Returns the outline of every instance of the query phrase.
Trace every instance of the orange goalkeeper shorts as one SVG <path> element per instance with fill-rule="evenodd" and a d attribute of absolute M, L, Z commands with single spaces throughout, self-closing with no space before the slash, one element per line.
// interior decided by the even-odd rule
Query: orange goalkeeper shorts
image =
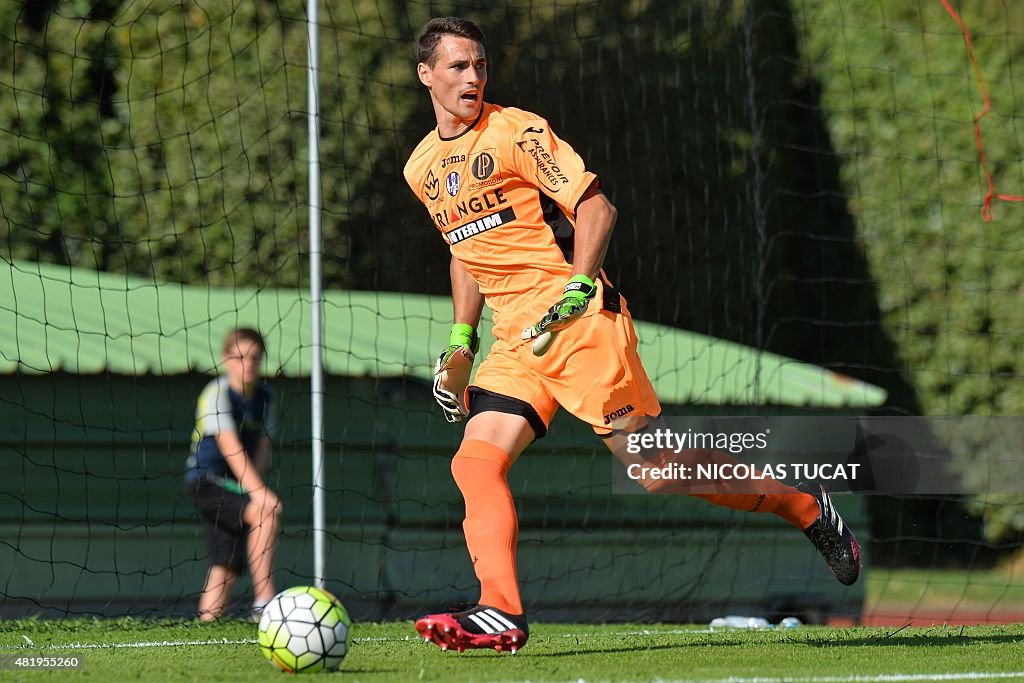
<path fill-rule="evenodd" d="M 472 415 L 474 400 L 481 400 L 481 394 L 489 395 L 486 408 L 507 412 L 501 408 L 501 396 L 529 405 L 543 424 L 544 430 L 539 430 L 535 419 L 529 419 L 538 438 L 542 437 L 559 406 L 590 425 L 600 434 L 610 433 L 612 421 L 628 416 L 660 416 L 661 407 L 651 383 L 641 363 L 637 350 L 638 343 L 631 317 L 626 314 L 603 311 L 582 318 L 558 334 L 547 353 L 539 358 L 533 355 L 530 343 L 509 344 L 501 340 L 496 341 L 481 365 L 467 393 L 469 407 Z"/>

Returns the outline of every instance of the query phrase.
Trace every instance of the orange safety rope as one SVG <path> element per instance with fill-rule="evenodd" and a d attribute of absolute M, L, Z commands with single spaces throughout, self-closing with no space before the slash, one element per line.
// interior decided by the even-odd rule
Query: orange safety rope
<path fill-rule="evenodd" d="M 939 0 L 946 10 L 961 29 L 971 63 L 980 87 L 984 102 L 983 110 L 974 117 L 975 140 L 979 155 L 981 165 L 987 181 L 988 189 L 984 199 L 982 211 L 983 219 L 987 222 L 992 221 L 992 202 L 993 198 L 1009 202 L 1024 202 L 1024 196 L 997 193 L 984 149 L 980 120 L 990 112 L 990 100 L 987 86 L 976 58 L 969 30 L 959 15 L 953 8 L 947 0 Z"/>

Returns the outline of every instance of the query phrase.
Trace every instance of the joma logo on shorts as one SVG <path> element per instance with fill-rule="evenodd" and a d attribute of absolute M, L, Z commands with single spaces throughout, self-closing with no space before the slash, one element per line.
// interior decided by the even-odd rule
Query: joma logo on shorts
<path fill-rule="evenodd" d="M 634 411 L 634 407 L 630 404 L 615 410 L 611 413 L 604 416 L 604 420 L 606 425 L 618 418 L 628 414 Z"/>

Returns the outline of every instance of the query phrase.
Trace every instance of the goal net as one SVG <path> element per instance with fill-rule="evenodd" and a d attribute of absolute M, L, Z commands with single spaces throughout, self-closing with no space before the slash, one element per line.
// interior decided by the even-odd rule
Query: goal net
<path fill-rule="evenodd" d="M 1020 211 L 1024 181 L 1015 80 L 1024 10 L 1011 3 L 768 0 L 600 1 L 412 4 L 383 1 L 321 4 L 318 27 L 325 306 L 328 584 L 360 618 L 403 617 L 477 595 L 461 532 L 462 505 L 447 466 L 460 438 L 430 402 L 429 375 L 450 323 L 448 252 L 401 176 L 405 159 L 435 120 L 414 68 L 416 31 L 432 15 L 460 14 L 478 22 L 488 35 L 488 100 L 537 112 L 588 161 L 620 215 L 605 267 L 640 322 L 641 352 L 669 415 L 1020 415 Z M 198 393 L 220 369 L 220 338 L 234 325 L 258 326 L 268 341 L 264 370 L 282 411 L 268 481 L 284 500 L 284 526 L 275 561 L 278 586 L 312 582 L 308 260 L 307 19 L 303 0 L 260 2 L 15 0 L 0 7 L 0 381 L 0 567 L 0 612 L 54 616 L 193 614 L 207 567 L 203 530 L 182 483 Z M 814 619 L 1019 621 L 1010 599 L 1021 594 L 1021 495 L 978 493 L 978 485 L 941 496 L 836 496 L 865 547 L 868 575 L 852 589 L 838 587 L 802 535 L 777 520 L 719 510 L 693 499 L 612 494 L 612 458 L 584 426 L 561 414 L 510 475 L 522 529 L 519 568 L 528 609 L 552 619 L 704 619 L 734 611 Z"/>

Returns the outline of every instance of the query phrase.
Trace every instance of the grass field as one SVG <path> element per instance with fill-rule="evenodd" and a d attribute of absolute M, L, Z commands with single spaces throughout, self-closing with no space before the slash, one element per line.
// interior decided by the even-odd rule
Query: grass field
<path fill-rule="evenodd" d="M 871 569 L 868 573 L 867 600 L 869 608 L 888 601 L 913 604 L 925 602 L 934 602 L 947 605 L 952 601 L 962 601 L 980 606 L 1014 606 L 1024 612 L 1024 565 L 1018 570 L 1013 572 L 1005 570 L 942 571 L 920 569 Z"/>
<path fill-rule="evenodd" d="M 807 683 L 1024 680 L 1024 625 L 904 627 L 906 620 L 893 627 L 801 628 L 763 631 L 711 631 L 703 625 L 574 625 L 535 623 L 529 645 L 515 656 L 490 652 L 444 653 L 417 640 L 409 622 L 355 625 L 352 651 L 339 672 L 320 676 L 332 680 L 379 682 L 438 681 L 443 683 L 537 681 L 571 682 L 712 681 L 719 683 Z M 188 621 L 97 620 L 93 619 L 0 621 L 0 659 L 16 654 L 77 655 L 85 658 L 84 670 L 59 672 L 0 670 L 0 680 L 185 681 L 282 681 L 284 675 L 265 662 L 255 643 L 256 626 L 234 619 L 211 625 Z M 871 570 L 866 576 L 866 612 L 879 609 L 908 616 L 922 611 L 945 615 L 956 609 L 1024 615 L 1024 584 L 1020 567 L 986 571 Z"/>
<path fill-rule="evenodd" d="M 1024 625 L 890 629 L 801 627 L 796 629 L 757 631 L 710 631 L 704 626 L 535 624 L 529 645 L 515 656 L 491 652 L 445 653 L 414 638 L 410 623 L 356 624 L 352 649 L 340 672 L 314 675 L 335 680 L 376 682 L 549 681 L 569 682 L 624 681 L 708 681 L 736 683 L 993 680 L 1024 680 Z M 35 680 L 152 681 L 175 680 L 249 682 L 285 680 L 263 658 L 255 644 L 255 626 L 236 620 L 211 625 L 180 621 L 90 620 L 58 621 L 24 620 L 0 622 L 0 656 L 36 653 L 50 655 L 75 653 L 86 659 L 81 671 L 0 671 L 0 680 Z"/>
<path fill-rule="evenodd" d="M 921 626 L 947 622 L 964 624 L 987 623 L 1014 623 L 1024 621 L 1024 561 L 1018 565 L 995 569 L 966 571 L 911 569 L 871 569 L 867 574 L 866 596 L 863 615 L 864 623 L 872 625 L 903 625 L 910 623 Z"/>

